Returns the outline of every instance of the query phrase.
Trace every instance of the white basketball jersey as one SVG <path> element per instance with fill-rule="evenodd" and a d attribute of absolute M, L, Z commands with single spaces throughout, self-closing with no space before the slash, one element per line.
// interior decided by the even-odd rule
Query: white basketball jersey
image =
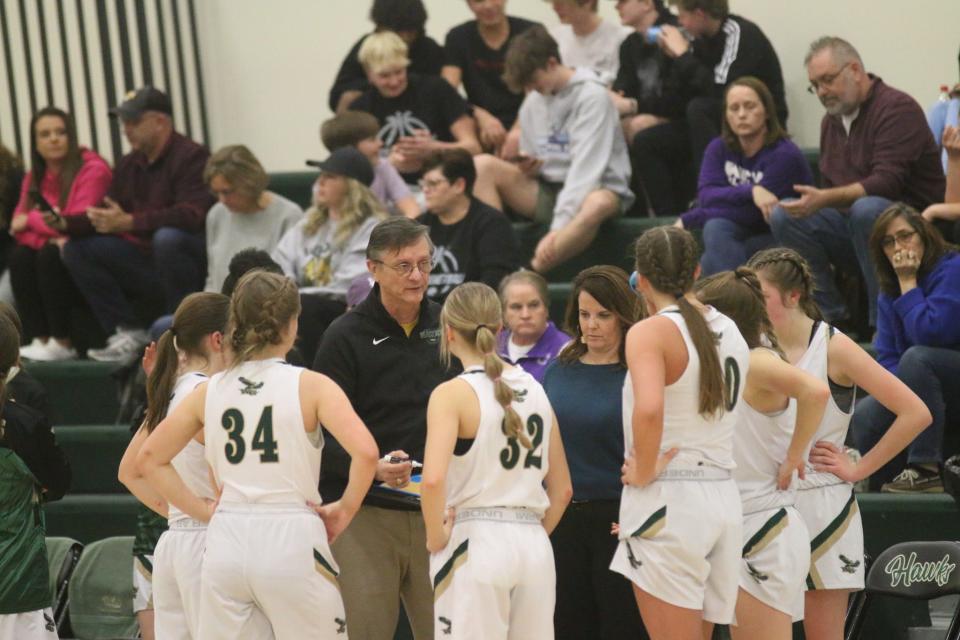
<path fill-rule="evenodd" d="M 795 500 L 795 490 L 780 491 L 777 487 L 777 478 L 780 466 L 785 459 L 795 426 L 789 416 L 795 417 L 796 413 L 792 408 L 795 402 L 791 397 L 786 408 L 771 414 L 761 413 L 744 401 L 739 413 L 739 419 L 734 432 L 734 458 L 736 465 L 734 476 L 743 504 L 744 515 L 777 507 L 792 505 Z"/>
<path fill-rule="evenodd" d="M 460 375 L 475 391 L 480 405 L 480 422 L 476 436 L 468 452 L 452 457 L 447 476 L 447 505 L 458 509 L 504 507 L 524 507 L 542 515 L 550 504 L 542 482 L 548 470 L 550 432 L 552 428 L 552 408 L 542 387 L 532 376 L 518 366 L 503 372 L 502 380 L 515 391 L 512 406 L 522 419 L 524 431 L 534 447 L 527 449 L 515 438 L 508 438 L 503 431 L 504 409 L 495 398 L 494 385 L 482 368 L 470 368 Z"/>
<path fill-rule="evenodd" d="M 829 384 L 828 365 L 828 354 L 831 332 L 840 333 L 825 322 L 819 322 L 807 349 L 795 366 Z M 855 402 L 854 396 L 850 412 L 843 411 L 837 404 L 832 393 L 824 412 L 823 418 L 812 441 L 814 443 L 823 440 L 843 449 Z M 806 478 L 798 483 L 798 488 L 802 489 L 842 483 L 844 482 L 831 473 L 815 471 L 808 461 L 806 472 Z"/>
<path fill-rule="evenodd" d="M 700 364 L 699 357 L 682 316 L 676 306 L 671 306 L 658 313 L 674 322 L 682 334 L 688 353 L 688 364 L 679 379 L 665 388 L 663 427 L 661 452 L 677 447 L 680 451 L 673 464 L 704 463 L 729 470 L 735 467 L 732 450 L 734 429 L 742 400 L 743 387 L 749 367 L 749 349 L 734 322 L 712 307 L 708 307 L 703 316 L 716 337 L 719 360 L 731 401 L 725 406 L 723 413 L 707 418 L 699 414 L 700 378 Z M 630 373 L 625 378 L 623 393 L 623 411 L 625 450 L 628 456 L 633 446 L 632 418 L 634 398 Z"/>
<path fill-rule="evenodd" d="M 322 445 L 319 428 L 315 439 L 305 431 L 299 394 L 299 382 L 303 369 L 289 365 L 279 359 L 247 361 L 212 377 L 207 389 L 204 424 L 206 457 L 223 489 L 222 500 L 226 502 L 320 504 L 321 500 L 318 490 Z"/>
<path fill-rule="evenodd" d="M 213 500 L 217 496 L 209 476 L 208 467 L 205 457 L 204 446 L 192 438 L 183 450 L 172 459 L 171 463 L 187 487 L 198 497 Z M 189 372 L 180 376 L 175 383 L 173 394 L 167 410 L 167 416 L 200 384 L 208 380 L 207 376 L 198 372 Z M 168 523 L 172 523 L 188 516 L 171 504 L 169 504 Z"/>

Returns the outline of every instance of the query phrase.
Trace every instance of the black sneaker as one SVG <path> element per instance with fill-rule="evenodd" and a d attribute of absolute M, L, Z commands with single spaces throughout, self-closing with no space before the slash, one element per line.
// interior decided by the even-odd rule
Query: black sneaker
<path fill-rule="evenodd" d="M 908 467 L 890 482 L 885 484 L 881 488 L 881 492 L 892 493 L 944 493 L 944 487 L 941 475 L 938 471 L 933 471 L 919 467 Z"/>

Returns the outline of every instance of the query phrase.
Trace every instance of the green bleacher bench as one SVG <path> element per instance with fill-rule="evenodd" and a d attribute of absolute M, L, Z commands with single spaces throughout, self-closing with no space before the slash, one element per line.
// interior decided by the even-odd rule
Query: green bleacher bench
<path fill-rule="evenodd" d="M 111 494 L 126 493 L 126 489 L 117 478 L 119 463 L 132 435 L 126 426 L 118 425 L 62 425 L 54 428 L 57 441 L 72 465 L 73 475 L 70 494 Z"/>
<path fill-rule="evenodd" d="M 72 360 L 56 362 L 26 362 L 24 367 L 42 383 L 48 394 L 53 413 L 53 425 L 107 424 L 115 422 L 119 410 L 118 385 L 112 374 L 118 369 L 117 363 L 106 363 L 89 360 Z"/>
<path fill-rule="evenodd" d="M 113 536 L 134 535 L 136 528 L 136 522 L 139 504 L 136 498 L 128 494 L 71 494 L 58 501 L 45 504 L 46 524 L 46 533 L 50 536 L 61 536 L 73 538 L 84 544 L 97 540 Z M 84 467 L 78 469 L 74 466 L 74 475 L 83 472 Z M 95 463 L 91 460 L 87 465 Z"/>
<path fill-rule="evenodd" d="M 269 174 L 270 181 L 268 189 L 292 201 L 305 210 L 310 206 L 312 198 L 312 187 L 318 176 L 319 171 L 290 171 L 286 172 L 274 172 Z"/>

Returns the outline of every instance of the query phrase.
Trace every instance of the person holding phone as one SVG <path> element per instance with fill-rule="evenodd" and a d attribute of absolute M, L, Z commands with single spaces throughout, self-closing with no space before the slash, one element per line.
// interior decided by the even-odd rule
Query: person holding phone
<path fill-rule="evenodd" d="M 12 287 L 26 336 L 32 341 L 20 351 L 25 359 L 48 361 L 77 358 L 77 352 L 70 339 L 70 310 L 84 302 L 60 256 L 69 233 L 66 217 L 84 216 L 87 208 L 100 202 L 110 186 L 112 173 L 106 162 L 96 152 L 79 146 L 75 125 L 70 115 L 55 107 L 46 107 L 37 112 L 30 121 L 31 168 L 22 181 L 20 198 L 9 228 L 17 243 L 9 258 Z"/>

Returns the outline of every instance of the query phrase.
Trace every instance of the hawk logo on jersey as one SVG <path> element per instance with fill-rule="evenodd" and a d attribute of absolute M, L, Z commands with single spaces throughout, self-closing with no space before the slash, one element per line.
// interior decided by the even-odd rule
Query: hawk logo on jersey
<path fill-rule="evenodd" d="M 451 635 L 452 631 L 452 621 L 446 617 L 440 616 L 438 619 L 440 623 L 444 625 L 442 632 L 445 635 Z"/>
<path fill-rule="evenodd" d="M 513 389 L 513 400 L 519 403 L 523 403 L 528 393 L 528 389 Z"/>
<path fill-rule="evenodd" d="M 338 626 L 336 633 L 339 634 L 346 634 L 346 621 L 341 618 L 335 618 L 334 621 Z"/>
<path fill-rule="evenodd" d="M 750 577 L 754 579 L 758 584 L 767 580 L 768 580 L 768 575 L 763 573 L 757 570 L 750 562 L 746 562 L 747 566 Z"/>
<path fill-rule="evenodd" d="M 840 569 L 844 572 L 852 574 L 856 573 L 857 570 L 861 563 L 860 561 L 854 561 L 848 558 L 841 553 L 839 556 L 840 561 L 845 565 Z"/>
<path fill-rule="evenodd" d="M 239 381 L 245 386 L 241 390 L 241 394 L 244 395 L 256 396 L 261 388 L 264 386 L 264 382 L 255 383 L 250 381 L 243 377 L 239 377 Z"/>
<path fill-rule="evenodd" d="M 56 632 L 56 625 L 53 619 L 44 611 L 43 615 L 45 627 L 45 630 L 49 632 Z"/>
<path fill-rule="evenodd" d="M 623 541 L 626 545 L 628 557 L 628 561 L 633 569 L 638 569 L 644 564 L 634 556 L 631 545 L 627 541 Z"/>

